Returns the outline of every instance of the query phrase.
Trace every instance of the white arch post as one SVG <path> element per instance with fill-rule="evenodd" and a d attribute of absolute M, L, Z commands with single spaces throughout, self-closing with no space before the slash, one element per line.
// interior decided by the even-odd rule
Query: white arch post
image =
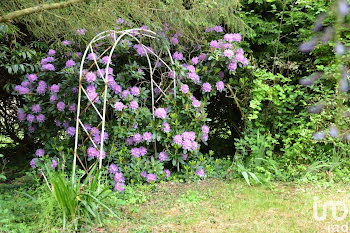
<path fill-rule="evenodd" d="M 87 175 L 92 167 L 85 167 L 78 154 L 78 147 L 83 145 L 88 139 L 96 149 L 99 150 L 100 155 L 99 158 L 99 169 L 102 169 L 102 155 L 104 147 L 104 141 L 105 123 L 107 104 L 108 82 L 108 70 L 112 60 L 112 56 L 117 45 L 124 36 L 129 36 L 139 43 L 142 47 L 145 53 L 148 62 L 151 84 L 152 106 L 152 112 L 154 118 L 155 103 L 160 99 L 158 98 L 155 102 L 154 92 L 154 85 L 159 88 L 161 92 L 161 96 L 164 95 L 171 85 L 174 85 L 175 98 L 176 96 L 176 78 L 175 71 L 158 55 L 148 47 L 142 44 L 140 40 L 134 34 L 144 37 L 147 37 L 153 39 L 159 39 L 156 33 L 150 30 L 138 28 L 136 29 L 132 29 L 120 31 L 109 30 L 98 34 L 92 39 L 86 48 L 81 61 L 80 70 L 79 85 L 77 109 L 76 127 L 74 149 L 74 155 L 72 173 L 72 183 L 75 183 L 75 178 L 77 163 L 77 159 Z M 87 72 L 96 66 L 98 74 L 102 74 L 98 63 L 98 59 L 108 52 L 109 50 L 109 59 L 106 65 L 105 72 L 105 77 L 102 77 L 104 84 L 104 88 L 102 92 L 97 94 L 94 100 L 90 100 L 88 94 L 83 85 L 83 81 Z M 93 109 L 100 119 L 100 121 L 95 130 L 101 126 L 101 137 L 100 146 L 98 147 L 90 136 L 94 133 L 89 133 L 81 119 L 82 114 L 92 107 Z M 113 45 L 106 49 L 96 60 L 95 56 L 93 63 L 88 70 L 84 72 L 84 65 L 88 52 L 94 53 L 93 45 L 97 42 L 111 37 L 113 41 Z M 165 90 L 162 90 L 160 85 L 155 82 L 153 77 L 157 66 L 157 62 L 162 62 L 168 70 L 173 72 L 174 75 L 173 80 Z M 98 107 L 94 103 L 97 98 L 101 95 L 103 103 L 102 115 Z M 79 132 L 80 127 L 86 133 L 87 137 L 79 144 Z M 89 102 L 87 106 L 81 111 L 83 107 L 81 101 L 84 95 L 88 98 Z M 172 64 L 174 64 L 169 48 L 167 52 L 170 58 Z M 157 60 L 156 64 L 152 65 L 151 60 L 154 56 Z M 99 181 L 100 183 L 100 176 Z"/>

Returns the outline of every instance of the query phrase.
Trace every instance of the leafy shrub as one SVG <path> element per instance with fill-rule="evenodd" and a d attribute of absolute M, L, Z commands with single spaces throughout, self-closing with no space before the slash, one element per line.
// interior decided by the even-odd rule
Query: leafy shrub
<path fill-rule="evenodd" d="M 205 175 L 205 164 L 190 161 L 206 161 L 205 156 L 200 151 L 201 143 L 207 143 L 210 128 L 205 124 L 210 121 L 207 116 L 206 110 L 211 97 L 216 95 L 217 91 L 225 91 L 225 83 L 235 71 L 248 64 L 248 59 L 244 57 L 243 49 L 238 47 L 241 40 L 240 34 L 224 34 L 223 29 L 218 26 L 209 30 L 209 37 L 221 38 L 210 42 L 194 52 L 197 56 L 187 53 L 186 47 L 178 45 L 179 34 L 168 28 L 164 31 L 169 40 L 162 38 L 153 44 L 144 36 L 134 31 L 133 33 L 142 39 L 143 43 L 153 47 L 143 47 L 134 40 L 127 37 L 116 46 L 117 53 L 112 57 L 111 67 L 107 70 L 106 65 L 108 57 L 101 53 L 109 47 L 114 38 L 107 37 L 103 42 L 94 46 L 98 54 L 88 54 L 88 62 L 83 64 L 85 77 L 82 82 L 89 97 L 83 97 L 83 108 L 92 102 L 100 109 L 103 103 L 98 95 L 105 85 L 101 76 L 108 79 L 108 110 L 104 140 L 104 151 L 100 152 L 92 146 L 93 142 L 99 146 L 102 137 L 98 124 L 99 117 L 88 110 L 81 119 L 92 140 L 90 144 L 78 148 L 78 154 L 85 156 L 81 165 L 90 166 L 102 155 L 105 166 L 109 166 L 110 176 L 114 181 L 116 191 L 124 191 L 124 182 L 136 183 L 145 181 L 150 182 L 169 178 L 171 172 L 183 170 L 187 174 L 196 174 L 201 177 Z M 36 153 L 36 157 L 30 162 L 33 167 L 46 163 L 53 165 L 59 162 L 66 168 L 70 169 L 73 143 L 76 106 L 78 69 L 80 62 L 79 43 L 77 38 L 77 42 L 63 41 L 66 49 L 62 51 L 49 50 L 48 56 L 41 59 L 41 72 L 34 74 L 27 74 L 23 79 L 22 85 L 15 86 L 14 94 L 22 96 L 25 104 L 18 112 L 19 120 L 28 127 L 28 134 L 41 142 L 45 142 L 45 149 L 39 148 Z M 154 74 L 156 100 L 160 97 L 153 110 L 150 88 L 152 84 L 149 79 L 148 61 L 144 58 L 146 53 L 152 56 L 152 51 L 165 51 L 168 47 L 172 50 L 175 74 L 169 71 L 164 64 L 158 63 Z M 93 55 L 105 72 L 100 76 L 96 70 L 90 69 L 94 59 Z M 120 26 L 124 28 L 129 24 L 119 18 Z M 169 86 L 176 74 L 176 85 Z M 168 92 L 163 93 L 158 87 L 164 90 L 171 88 Z M 162 56 L 170 64 L 169 58 Z M 83 31 L 79 29 L 80 37 Z M 190 168 L 184 166 L 190 163 Z"/>

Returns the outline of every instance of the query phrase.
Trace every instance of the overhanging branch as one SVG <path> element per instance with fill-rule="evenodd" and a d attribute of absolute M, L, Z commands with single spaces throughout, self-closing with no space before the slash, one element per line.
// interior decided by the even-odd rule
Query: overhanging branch
<path fill-rule="evenodd" d="M 24 9 L 12 12 L 7 14 L 8 15 L 0 16 L 0 23 L 7 22 L 12 20 L 18 17 L 20 17 L 31 14 L 41 12 L 41 11 L 57 9 L 67 7 L 74 4 L 85 1 L 89 1 L 87 0 L 69 0 L 65 2 L 46 4 L 42 4 L 37 6 Z"/>

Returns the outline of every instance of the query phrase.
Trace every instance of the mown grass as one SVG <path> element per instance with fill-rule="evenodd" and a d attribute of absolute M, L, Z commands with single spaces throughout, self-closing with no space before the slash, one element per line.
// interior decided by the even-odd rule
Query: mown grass
<path fill-rule="evenodd" d="M 249 187 L 245 183 L 236 181 L 230 182 L 215 180 L 208 180 L 186 184 L 169 182 L 159 185 L 156 192 L 151 193 L 150 200 L 139 206 L 135 212 L 135 206 L 131 205 L 124 208 L 122 221 L 117 223 L 112 221 L 105 227 L 105 231 L 110 232 L 328 232 L 328 227 L 337 224 L 342 225 L 349 221 L 348 216 L 344 221 L 338 222 L 332 219 L 330 207 L 325 221 L 316 221 L 313 217 L 313 205 L 315 196 L 319 197 L 319 216 L 321 212 L 322 204 L 326 201 L 343 201 L 350 207 L 348 197 L 350 187 L 342 186 L 335 186 L 327 189 L 312 185 L 298 185 L 283 183 L 274 183 L 272 188 L 262 186 Z M 343 214 L 339 210 L 338 217 Z"/>
<path fill-rule="evenodd" d="M 86 223 L 80 231 L 85 232 L 240 232 L 338 232 L 329 230 L 334 224 L 343 225 L 349 221 L 349 217 L 339 222 L 333 219 L 330 207 L 325 221 L 316 221 L 313 217 L 313 211 L 314 197 L 318 197 L 318 211 L 320 216 L 323 203 L 327 201 L 343 201 L 350 208 L 349 194 L 350 186 L 337 184 L 327 187 L 315 184 L 273 183 L 269 186 L 248 186 L 244 181 L 238 180 L 229 181 L 208 179 L 208 180 L 184 183 L 174 182 L 167 182 L 156 185 L 152 188 L 148 186 L 129 188 L 122 201 L 118 198 L 111 198 L 108 204 L 114 211 L 119 213 L 120 218 L 107 217 L 103 226 L 98 226 L 93 223 Z M 30 191 L 35 200 L 23 194 L 28 192 L 15 191 L 25 183 L 21 182 L 17 184 L 0 184 L 0 232 L 71 232 L 70 230 L 62 229 L 61 216 L 52 210 L 58 211 L 55 202 L 43 188 Z M 338 208 L 337 217 L 342 215 L 341 209 Z"/>

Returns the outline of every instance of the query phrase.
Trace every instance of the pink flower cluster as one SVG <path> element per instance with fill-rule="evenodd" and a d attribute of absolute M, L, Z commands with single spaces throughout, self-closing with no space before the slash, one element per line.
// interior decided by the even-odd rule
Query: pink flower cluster
<path fill-rule="evenodd" d="M 138 157 L 143 156 L 147 154 L 147 150 L 146 148 L 142 146 L 143 147 L 136 148 L 136 147 L 131 149 L 130 153 L 133 157 L 137 158 Z"/>
<path fill-rule="evenodd" d="M 100 151 L 98 150 L 94 147 L 89 147 L 87 151 L 87 153 L 90 159 L 91 158 L 95 158 L 99 159 L 100 157 Z M 102 159 L 104 159 L 106 155 L 105 151 L 102 151 Z"/>
<path fill-rule="evenodd" d="M 196 134 L 192 131 L 188 132 L 185 132 L 180 135 L 175 135 L 173 139 L 173 143 L 177 145 L 182 146 L 183 149 L 186 150 L 192 151 L 197 150 L 198 146 L 198 144 L 195 140 L 196 138 Z"/>

